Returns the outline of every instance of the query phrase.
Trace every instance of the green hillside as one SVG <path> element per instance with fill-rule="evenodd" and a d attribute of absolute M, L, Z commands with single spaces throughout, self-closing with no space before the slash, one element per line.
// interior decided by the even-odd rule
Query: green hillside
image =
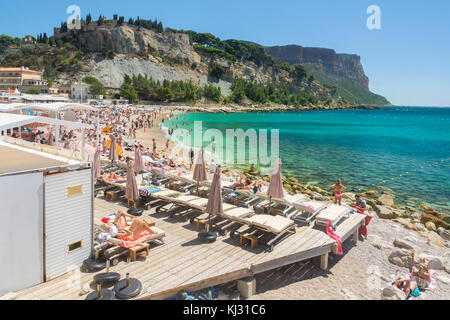
<path fill-rule="evenodd" d="M 308 73 L 314 75 L 316 81 L 325 86 L 334 86 L 338 94 L 347 101 L 354 104 L 365 104 L 381 106 L 390 105 L 390 102 L 384 97 L 371 92 L 355 81 L 348 79 L 340 78 L 336 76 L 323 72 L 320 65 L 311 63 L 305 63 L 304 66 Z"/>

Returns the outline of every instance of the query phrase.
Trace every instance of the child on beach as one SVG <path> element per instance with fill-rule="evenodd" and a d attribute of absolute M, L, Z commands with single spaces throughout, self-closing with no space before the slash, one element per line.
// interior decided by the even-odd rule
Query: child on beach
<path fill-rule="evenodd" d="M 334 189 L 334 204 L 339 203 L 340 206 L 341 204 L 342 196 L 342 192 L 348 188 L 341 184 L 341 180 L 339 179 L 337 179 L 336 184 L 335 184 L 330 187 Z"/>

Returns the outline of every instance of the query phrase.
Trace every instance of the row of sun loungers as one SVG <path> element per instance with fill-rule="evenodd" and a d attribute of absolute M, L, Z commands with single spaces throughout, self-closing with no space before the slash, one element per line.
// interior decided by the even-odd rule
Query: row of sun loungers
<path fill-rule="evenodd" d="M 225 187 L 223 189 L 223 196 L 225 201 L 223 205 L 223 213 L 219 216 L 210 216 L 206 213 L 207 199 L 193 194 L 189 195 L 185 192 L 196 190 L 197 184 L 185 177 L 163 175 L 160 171 L 154 170 L 146 180 L 153 185 L 145 186 L 140 186 L 140 190 L 151 189 L 147 196 L 156 208 L 156 213 L 167 213 L 172 217 L 182 217 L 191 222 L 202 220 L 208 220 L 208 226 L 222 234 L 229 232 L 231 236 L 247 233 L 257 237 L 261 242 L 265 242 L 271 250 L 277 241 L 281 240 L 285 236 L 295 232 L 295 223 L 310 225 L 314 222 L 319 227 L 325 226 L 328 220 L 334 228 L 345 216 L 349 212 L 349 208 L 318 201 L 304 200 L 289 202 L 278 199 L 268 199 L 259 194 L 255 195 L 246 190 L 235 190 Z M 165 187 L 166 185 L 177 190 L 172 190 Z"/>

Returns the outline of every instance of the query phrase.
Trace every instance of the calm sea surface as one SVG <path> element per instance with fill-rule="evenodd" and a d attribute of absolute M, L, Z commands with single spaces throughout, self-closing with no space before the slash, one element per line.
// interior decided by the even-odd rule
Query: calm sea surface
<path fill-rule="evenodd" d="M 279 129 L 279 152 L 283 162 L 283 174 L 297 177 L 302 184 L 312 184 L 329 187 L 338 178 L 352 191 L 363 191 L 371 189 L 386 190 L 396 195 L 396 203 L 402 205 L 417 205 L 421 203 L 432 205 L 443 212 L 450 213 L 450 108 L 396 107 L 387 107 L 380 110 L 349 110 L 282 113 L 218 114 L 182 114 L 166 123 L 166 127 L 192 129 L 194 121 L 202 121 L 203 130 L 215 127 L 225 133 L 225 129 Z M 206 147 L 210 142 L 204 142 Z"/>

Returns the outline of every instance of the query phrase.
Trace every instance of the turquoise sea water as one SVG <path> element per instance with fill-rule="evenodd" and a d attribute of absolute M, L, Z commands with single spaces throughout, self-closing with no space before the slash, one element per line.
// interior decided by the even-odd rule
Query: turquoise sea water
<path fill-rule="evenodd" d="M 394 107 L 387 107 L 380 110 L 351 110 L 275 113 L 225 114 L 183 114 L 166 123 L 167 127 L 192 129 L 194 121 L 202 121 L 203 130 L 214 127 L 225 133 L 225 129 L 279 129 L 279 152 L 283 162 L 283 174 L 297 177 L 302 184 L 312 184 L 329 187 L 339 177 L 350 191 L 363 191 L 371 189 L 386 190 L 395 193 L 397 205 L 416 205 L 422 203 L 432 205 L 443 212 L 450 213 L 450 108 Z"/>

